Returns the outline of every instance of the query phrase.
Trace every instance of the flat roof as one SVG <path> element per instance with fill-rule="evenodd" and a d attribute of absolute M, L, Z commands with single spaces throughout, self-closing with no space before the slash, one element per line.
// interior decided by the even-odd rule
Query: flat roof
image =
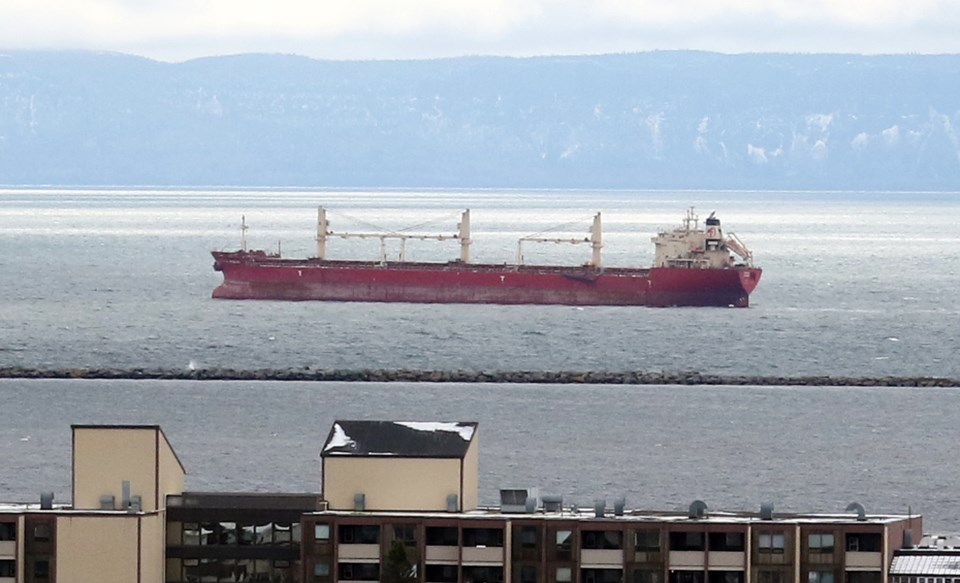
<path fill-rule="evenodd" d="M 328 515 L 358 517 L 373 516 L 449 519 L 468 519 L 538 520 L 615 521 L 681 524 L 782 524 L 801 525 L 810 524 L 879 525 L 893 523 L 911 519 L 921 519 L 920 515 L 869 514 L 861 521 L 855 513 L 774 514 L 771 520 L 761 519 L 758 513 L 746 512 L 710 511 L 702 518 L 690 519 L 686 513 L 676 512 L 637 510 L 626 510 L 622 516 L 617 516 L 608 508 L 602 518 L 595 516 L 594 510 L 581 508 L 576 510 L 570 508 L 555 512 L 505 513 L 498 508 L 481 508 L 477 510 L 457 513 L 443 512 L 422 512 L 410 511 L 398 512 L 330 510 L 310 513 L 316 515 Z"/>

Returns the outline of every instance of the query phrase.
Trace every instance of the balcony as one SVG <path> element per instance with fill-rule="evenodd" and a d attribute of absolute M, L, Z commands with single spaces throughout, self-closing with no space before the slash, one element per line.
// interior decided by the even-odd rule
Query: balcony
<path fill-rule="evenodd" d="M 712 551 L 709 555 L 709 568 L 719 570 L 743 570 L 746 564 L 745 553 L 733 551 Z"/>
<path fill-rule="evenodd" d="M 623 565 L 623 550 L 619 549 L 582 549 L 580 559 L 581 568 L 621 568 Z"/>
<path fill-rule="evenodd" d="M 502 565 L 504 561 L 504 549 L 501 547 L 464 547 L 462 550 L 462 563 L 465 565 Z"/>
<path fill-rule="evenodd" d="M 377 544 L 343 544 L 338 546 L 338 560 L 341 562 L 379 562 L 380 556 L 380 546 Z"/>
<path fill-rule="evenodd" d="M 701 570 L 705 568 L 706 562 L 706 554 L 702 551 L 670 551 L 668 560 L 670 569 L 697 569 Z"/>
<path fill-rule="evenodd" d="M 439 564 L 458 564 L 460 559 L 459 547 L 451 546 L 427 545 L 425 548 L 425 562 Z"/>
<path fill-rule="evenodd" d="M 882 553 L 878 552 L 867 552 L 847 551 L 845 557 L 845 568 L 848 570 L 882 570 Z"/>

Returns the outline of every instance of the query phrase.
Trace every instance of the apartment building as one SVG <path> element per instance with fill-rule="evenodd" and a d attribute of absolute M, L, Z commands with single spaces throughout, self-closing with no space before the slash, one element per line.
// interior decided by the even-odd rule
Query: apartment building
<path fill-rule="evenodd" d="M 72 472 L 72 505 L 57 505 L 50 494 L 42 495 L 39 505 L 0 504 L 0 583 L 164 583 L 164 541 L 167 496 L 182 492 L 185 470 L 159 426 L 104 426 L 75 425 L 72 429 L 73 445 Z"/>
<path fill-rule="evenodd" d="M 477 423 L 335 421 L 320 451 L 322 475 L 321 493 L 183 492 L 184 469 L 162 430 L 156 426 L 73 426 L 73 504 L 56 504 L 46 495 L 39 504 L 0 504 L 0 583 L 209 583 L 232 582 L 297 583 L 374 582 L 403 583 L 890 583 L 895 554 L 923 531 L 921 516 L 869 514 L 856 503 L 837 513 L 799 514 L 777 512 L 767 504 L 755 512 L 721 512 L 695 500 L 682 512 L 632 510 L 621 500 L 580 508 L 532 488 L 504 488 L 495 507 L 479 506 L 479 433 Z M 903 578 L 895 583 L 954 583 Z"/>

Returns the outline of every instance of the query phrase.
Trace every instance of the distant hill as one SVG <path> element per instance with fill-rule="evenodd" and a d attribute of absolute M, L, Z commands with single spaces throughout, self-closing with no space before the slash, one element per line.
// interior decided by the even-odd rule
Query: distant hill
<path fill-rule="evenodd" d="M 16 52 L 0 55 L 0 184 L 39 185 L 649 188 L 960 190 L 960 56 L 730 55 L 696 52 L 665 52 L 596 56 L 524 58 L 475 57 L 422 61 L 331 62 L 284 55 L 249 55 L 209 58 L 171 64 L 125 55 L 81 52 Z"/>

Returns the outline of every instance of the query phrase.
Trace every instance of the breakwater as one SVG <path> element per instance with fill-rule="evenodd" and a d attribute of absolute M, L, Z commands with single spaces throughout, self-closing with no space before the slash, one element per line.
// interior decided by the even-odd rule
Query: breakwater
<path fill-rule="evenodd" d="M 793 376 L 723 375 L 690 372 L 524 371 L 476 371 L 454 370 L 380 369 L 316 369 L 306 368 L 241 370 L 220 368 L 191 369 L 95 368 L 40 369 L 21 367 L 0 367 L 0 378 L 27 379 L 87 379 L 293 381 L 384 382 L 467 383 L 588 384 L 687 385 L 820 386 L 895 387 L 960 387 L 960 379 L 936 377 L 910 377 Z"/>

